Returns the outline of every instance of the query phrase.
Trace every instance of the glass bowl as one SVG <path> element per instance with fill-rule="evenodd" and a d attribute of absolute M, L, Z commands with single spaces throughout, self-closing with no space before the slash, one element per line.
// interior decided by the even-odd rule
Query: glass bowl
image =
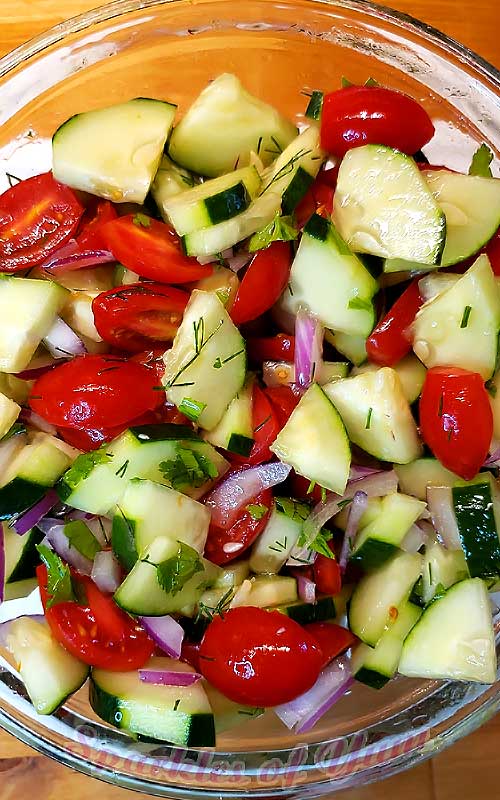
<path fill-rule="evenodd" d="M 6 172 L 24 178 L 50 167 L 50 136 L 60 123 L 76 112 L 138 96 L 153 96 L 173 101 L 183 110 L 209 80 L 226 70 L 238 74 L 250 91 L 299 119 L 307 102 L 304 91 L 338 87 L 343 74 L 356 83 L 370 77 L 415 96 L 436 121 L 436 138 L 426 151 L 430 160 L 466 170 L 473 150 L 484 140 L 500 156 L 499 99 L 500 73 L 456 42 L 402 14 L 358 0 L 121 0 L 61 24 L 0 60 L 0 191 L 8 186 Z M 157 795 L 183 798 L 206 797 L 312 797 L 382 778 L 433 755 L 487 720 L 500 706 L 498 685 L 490 686 L 397 679 L 380 693 L 358 684 L 309 734 L 299 738 L 289 733 L 271 712 L 220 736 L 217 750 L 184 750 L 173 746 L 138 743 L 98 721 L 89 709 L 85 691 L 81 691 L 52 717 L 37 717 L 13 668 L 3 658 L 0 662 L 0 725 L 30 746 L 71 767 L 114 784 Z"/>

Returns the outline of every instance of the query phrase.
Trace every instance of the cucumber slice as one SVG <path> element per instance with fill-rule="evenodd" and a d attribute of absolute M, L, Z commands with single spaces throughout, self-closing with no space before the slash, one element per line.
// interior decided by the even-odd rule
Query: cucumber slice
<path fill-rule="evenodd" d="M 181 611 L 197 602 L 206 588 L 212 584 L 219 572 L 219 568 L 204 559 L 200 559 L 199 570 L 174 593 L 165 591 L 159 583 L 157 565 L 170 560 L 180 559 L 181 551 L 180 542 L 164 537 L 157 537 L 145 550 L 114 595 L 115 602 L 126 611 L 132 614 L 143 616 L 159 616 Z"/>
<path fill-rule="evenodd" d="M 163 202 L 162 211 L 173 226 L 180 237 L 197 230 L 223 222 L 236 216 L 247 209 L 252 199 L 256 196 L 261 185 L 261 180 L 259 174 L 254 166 L 248 166 L 226 175 L 206 181 Z"/>
<path fill-rule="evenodd" d="M 136 273 L 128 269 L 122 265 L 118 264 L 114 269 L 113 286 L 120 286 L 129 285 L 140 281 L 140 276 Z"/>
<path fill-rule="evenodd" d="M 406 676 L 423 678 L 461 680 L 492 684 L 496 678 L 497 664 L 494 633 L 489 596 L 484 582 L 477 577 L 456 584 L 428 607 L 404 643 L 399 672 Z"/>
<path fill-rule="evenodd" d="M 427 368 L 450 364 L 481 374 L 486 381 L 495 372 L 500 324 L 500 296 L 488 257 L 483 254 L 453 286 L 422 307 L 418 313 L 413 326 L 413 350 Z"/>
<path fill-rule="evenodd" d="M 313 126 L 300 133 L 278 157 L 272 166 L 263 176 L 262 187 L 262 194 L 270 190 L 282 196 L 282 212 L 286 215 L 292 214 L 298 204 L 311 186 L 320 169 L 325 157 L 319 142 L 320 137 L 319 128 Z"/>
<path fill-rule="evenodd" d="M 350 469 L 351 455 L 349 442 L 344 425 L 338 413 L 324 392 L 317 384 L 312 384 L 301 399 L 270 449 L 283 461 L 291 465 L 298 473 L 328 489 L 342 495 L 346 487 Z"/>
<path fill-rule="evenodd" d="M 2 439 L 9 431 L 21 412 L 21 407 L 15 402 L 0 392 L 0 439 Z"/>
<path fill-rule="evenodd" d="M 418 358 L 410 354 L 393 366 L 394 371 L 398 374 L 404 394 L 409 404 L 411 404 L 417 400 L 420 395 L 425 379 L 426 373 L 426 369 Z M 351 376 L 353 376 L 377 371 L 381 368 L 376 364 L 369 362 L 358 367 L 354 367 L 351 372 Z"/>
<path fill-rule="evenodd" d="M 460 278 L 459 274 L 435 272 L 426 275 L 419 280 L 419 292 L 422 299 L 427 302 L 433 299 L 448 289 L 455 285 Z"/>
<path fill-rule="evenodd" d="M 117 202 L 143 203 L 159 166 L 165 143 L 171 130 L 176 110 L 176 105 L 158 100 L 146 98 L 136 98 L 127 102 L 75 115 L 58 128 L 52 139 L 53 171 L 55 179 L 74 188 Z"/>
<path fill-rule="evenodd" d="M 374 372 L 370 372 L 326 385 L 323 389 L 338 411 L 344 423 L 350 440 L 369 453 L 382 460 L 397 463 L 408 463 L 420 455 L 422 449 L 415 422 L 404 394 L 399 376 L 392 368 L 383 368 Z"/>
<path fill-rule="evenodd" d="M 332 224 L 326 219 L 315 214 L 310 219 L 304 229 L 298 250 L 292 265 L 288 288 L 284 293 L 283 304 L 286 311 L 295 315 L 300 306 L 305 306 L 320 319 L 325 326 L 351 335 L 366 336 L 371 332 L 375 321 L 372 299 L 378 288 L 377 283 L 357 256 L 353 254 Z"/>
<path fill-rule="evenodd" d="M 9 528 L 6 523 L 2 523 L 5 554 L 5 583 L 8 584 L 33 578 L 35 574 L 35 568 L 40 562 L 40 558 L 35 546 L 43 540 L 43 534 L 35 527 L 23 535 L 19 535 Z"/>
<path fill-rule="evenodd" d="M 212 178 L 251 163 L 251 152 L 257 152 L 265 166 L 270 164 L 297 134 L 296 127 L 273 108 L 247 92 L 235 75 L 222 74 L 209 84 L 196 99 L 172 133 L 169 146 L 169 154 L 174 161 L 195 172 Z"/>
<path fill-rule="evenodd" d="M 243 387 L 233 399 L 219 422 L 212 430 L 203 434 L 203 438 L 213 445 L 245 457 L 249 456 L 254 443 L 252 394 L 253 390 L 253 377 L 249 377 Z"/>
<path fill-rule="evenodd" d="M 30 698 L 37 712 L 44 715 L 51 714 L 85 683 L 89 673 L 89 667 L 76 659 L 54 639 L 47 624 L 28 617 L 20 617 L 9 624 L 6 642 L 7 648 L 14 658 Z"/>
<path fill-rule="evenodd" d="M 92 305 L 94 299 L 98 296 L 99 292 L 84 292 L 76 291 L 71 293 L 61 313 L 63 319 L 78 335 L 87 337 L 96 342 L 102 342 L 103 340 L 96 328 Z"/>
<path fill-rule="evenodd" d="M 133 545 L 136 552 L 140 557 L 154 539 L 160 536 L 176 541 L 177 539 L 189 545 L 199 553 L 203 553 L 210 523 L 210 512 L 204 505 L 171 488 L 148 480 L 133 479 L 128 482 L 124 493 L 119 501 L 113 521 L 112 540 L 114 553 L 127 570 L 132 566 L 130 554 L 131 535 L 133 531 Z"/>
<path fill-rule="evenodd" d="M 376 570 L 361 579 L 353 593 L 349 608 L 349 626 L 353 633 L 364 642 L 372 647 L 376 647 L 384 633 L 394 622 L 394 609 L 399 609 L 408 599 L 412 589 L 422 572 L 422 555 L 414 554 L 400 552 Z"/>
<path fill-rule="evenodd" d="M 186 307 L 182 323 L 176 334 L 172 347 L 164 354 L 165 372 L 162 380 L 167 390 L 167 398 L 180 408 L 187 403 L 197 409 L 196 422 L 202 429 L 211 430 L 219 423 L 230 403 L 244 385 L 246 366 L 246 349 L 244 340 L 217 296 L 213 293 L 194 290 Z"/>
<path fill-rule="evenodd" d="M 469 571 L 463 550 L 448 550 L 435 540 L 428 543 L 425 549 L 422 579 L 422 599 L 425 605 L 431 602 L 436 595 L 440 595 L 454 584 L 470 577 Z"/>
<path fill-rule="evenodd" d="M 169 742 L 182 747 L 207 747 L 215 745 L 214 718 L 202 682 L 198 682 L 188 687 L 149 684 L 140 680 L 139 671 L 125 672 L 112 672 L 94 668 L 91 673 L 90 690 L 90 704 L 97 715 L 106 722 L 140 739 Z M 194 673 L 193 668 L 183 662 L 163 657 L 153 657 L 143 669 L 176 671 Z"/>
<path fill-rule="evenodd" d="M 313 622 L 332 620 L 336 617 L 336 607 L 334 597 L 319 597 L 314 604 L 304 603 L 300 601 L 286 605 L 280 606 L 271 610 L 276 610 L 288 616 L 299 624 L 304 625 Z"/>
<path fill-rule="evenodd" d="M 245 579 L 249 576 L 250 571 L 249 562 L 248 560 L 237 561 L 222 567 L 214 582 L 214 589 L 221 589 L 225 591 L 231 588 L 241 585 Z"/>
<path fill-rule="evenodd" d="M 4 600 L 25 599 L 35 590 L 38 588 L 38 581 L 34 578 L 28 578 L 26 579 L 6 584 L 4 590 Z"/>
<path fill-rule="evenodd" d="M 265 712 L 265 708 L 247 706 L 235 703 L 227 698 L 213 686 L 207 682 L 204 687 L 214 716 L 216 735 L 229 730 L 260 716 Z"/>
<path fill-rule="evenodd" d="M 303 523 L 311 511 L 307 504 L 297 502 L 284 498 L 276 498 L 272 512 L 266 527 L 253 546 L 250 558 L 250 568 L 253 572 L 275 574 L 279 572 L 289 557 L 293 548 L 297 542 L 302 531 Z"/>
<path fill-rule="evenodd" d="M 21 406 L 25 404 L 31 392 L 31 383 L 25 380 L 18 378 L 14 375 L 4 373 L 0 373 L 0 392 Z"/>
<path fill-rule="evenodd" d="M 356 646 L 353 650 L 351 662 L 353 676 L 359 681 L 373 688 L 378 689 L 382 688 L 395 674 L 401 657 L 404 641 L 421 616 L 423 610 L 412 603 L 406 602 L 398 611 L 397 618 L 390 628 L 383 634 L 377 646 L 373 648 L 363 643 Z"/>
<path fill-rule="evenodd" d="M 398 258 L 430 265 L 439 265 L 445 243 L 446 225 L 444 214 L 438 205 L 413 159 L 396 150 L 380 145 L 367 145 L 349 150 L 340 165 L 334 200 L 334 218 L 340 233 L 354 251 L 368 253 L 384 258 Z"/>
<path fill-rule="evenodd" d="M 252 606 L 274 610 L 276 606 L 287 606 L 298 601 L 297 581 L 293 576 L 274 575 L 260 575 L 244 581 L 235 594 L 230 607 L 245 606 Z"/>
<path fill-rule="evenodd" d="M 480 474 L 470 482 L 461 482 L 450 490 L 458 531 L 471 577 L 481 577 L 488 578 L 500 576 L 500 550 L 499 529 L 497 514 L 499 506 L 499 491 L 491 473 L 485 472 Z"/>
<path fill-rule="evenodd" d="M 409 529 L 426 508 L 426 503 L 418 500 L 412 496 L 398 493 L 392 493 L 382 498 L 380 504 L 380 514 L 365 526 L 359 529 L 354 548 L 349 559 L 360 564 L 365 570 L 377 567 L 381 565 L 396 553 Z"/>
<path fill-rule="evenodd" d="M 448 266 L 462 261 L 479 251 L 491 238 L 500 225 L 500 179 L 466 175 L 440 170 L 436 171 L 426 170 L 422 173 L 434 197 L 446 216 L 446 242 L 439 266 Z"/>
<path fill-rule="evenodd" d="M 305 112 L 305 117 L 312 120 L 319 121 L 321 118 L 322 109 L 324 97 L 324 92 L 317 90 L 313 90 L 310 96 L 309 102 Z"/>
<path fill-rule="evenodd" d="M 166 486 L 170 486 L 194 498 L 202 496 L 211 486 L 215 477 L 223 474 L 228 469 L 228 463 L 209 443 L 201 441 L 190 427 L 162 424 L 139 426 L 128 430 L 102 448 L 92 453 L 79 456 L 69 471 L 64 474 L 58 486 L 59 495 L 64 502 L 75 508 L 99 515 L 114 515 L 116 505 L 123 494 L 129 480 L 136 477 L 151 480 Z M 195 469 L 197 465 L 189 463 L 191 450 L 199 461 L 199 470 Z"/>
<path fill-rule="evenodd" d="M 340 353 L 349 359 L 354 365 L 359 366 L 365 362 L 367 358 L 366 345 L 366 337 L 325 330 L 325 339 Z"/>
<path fill-rule="evenodd" d="M 450 487 L 454 486 L 461 478 L 448 470 L 435 458 L 425 457 L 406 464 L 397 464 L 393 466 L 398 477 L 400 488 L 403 492 L 410 494 L 424 501 L 427 499 L 427 490 L 428 486 Z"/>
<path fill-rule="evenodd" d="M 171 198 L 194 187 L 198 182 L 192 174 L 187 170 L 174 163 L 167 155 L 163 155 L 157 172 L 151 186 L 151 194 L 156 205 L 164 221 L 168 222 L 168 218 L 165 211 L 165 204 L 169 202 Z"/>
<path fill-rule="evenodd" d="M 27 367 L 39 345 L 48 332 L 65 303 L 68 296 L 67 291 L 54 282 L 28 279 L 21 280 L 10 276 L 0 275 L 0 371 L 10 373 L 20 372 Z"/>

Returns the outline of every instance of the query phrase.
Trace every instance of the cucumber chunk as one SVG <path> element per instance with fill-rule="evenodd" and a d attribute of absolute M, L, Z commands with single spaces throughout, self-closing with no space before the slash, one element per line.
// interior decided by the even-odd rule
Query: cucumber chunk
<path fill-rule="evenodd" d="M 288 616 L 299 624 L 304 625 L 313 622 L 332 620 L 336 617 L 336 609 L 335 598 L 328 596 L 326 597 L 319 597 L 315 604 L 306 603 L 299 601 L 280 606 L 271 610 L 277 610 Z"/>
<path fill-rule="evenodd" d="M 420 455 L 422 449 L 415 422 L 404 394 L 400 380 L 394 369 L 383 368 L 376 371 L 328 384 L 323 388 L 342 418 L 350 440 L 369 453 L 382 460 L 397 463 L 408 463 Z"/>
<path fill-rule="evenodd" d="M 226 591 L 231 588 L 241 585 L 245 579 L 249 576 L 250 570 L 248 560 L 236 561 L 222 567 L 214 582 L 214 589 L 222 589 Z"/>
<path fill-rule="evenodd" d="M 43 540 L 43 535 L 36 527 L 21 536 L 8 527 L 7 523 L 2 523 L 5 554 L 5 584 L 11 584 L 19 581 L 23 581 L 34 577 L 36 567 L 40 562 L 40 558 L 35 546 Z"/>
<path fill-rule="evenodd" d="M 378 689 L 382 688 L 395 674 L 401 657 L 404 641 L 421 616 L 423 610 L 412 603 L 406 602 L 398 611 L 397 618 L 390 628 L 383 634 L 377 646 L 373 648 L 363 643 L 359 644 L 353 649 L 352 658 L 352 672 L 355 679 L 373 688 Z"/>
<path fill-rule="evenodd" d="M 425 605 L 456 583 L 470 577 L 469 571 L 463 550 L 449 550 L 442 546 L 438 541 L 434 540 L 427 543 L 425 550 L 422 578 L 422 599 Z"/>
<path fill-rule="evenodd" d="M 488 578 L 500 576 L 500 547 L 498 518 L 499 498 L 499 492 L 496 482 L 490 473 L 486 472 L 480 474 L 470 482 L 461 482 L 450 490 L 453 507 L 459 535 L 471 577 L 481 577 Z"/>
<path fill-rule="evenodd" d="M 247 92 L 237 77 L 231 74 L 222 74 L 209 84 L 193 103 L 172 133 L 169 146 L 169 155 L 174 161 L 195 172 L 210 177 L 215 177 L 249 164 L 253 152 L 258 153 L 264 165 L 268 165 L 290 143 L 297 133 L 296 127 L 272 107 Z"/>
<path fill-rule="evenodd" d="M 286 311 L 295 315 L 300 306 L 305 306 L 320 319 L 325 326 L 350 335 L 367 336 L 372 330 L 375 320 L 372 299 L 378 288 L 377 283 L 360 260 L 348 247 L 331 222 L 315 213 L 305 226 L 298 250 L 292 265 L 288 287 L 283 295 L 283 304 Z"/>
<path fill-rule="evenodd" d="M 393 367 L 394 371 L 398 374 L 404 394 L 409 404 L 411 404 L 417 400 L 420 395 L 425 379 L 426 373 L 426 369 L 418 358 L 410 354 L 397 363 Z M 351 372 L 351 377 L 369 372 L 375 372 L 380 369 L 379 365 L 370 362 L 353 368 Z"/>
<path fill-rule="evenodd" d="M 28 366 L 36 350 L 48 332 L 65 303 L 68 295 L 67 291 L 57 284 L 51 281 L 34 280 L 26 278 L 20 279 L 0 274 L 0 372 L 13 373 L 20 372 Z"/>
<path fill-rule="evenodd" d="M 384 258 L 398 258 L 430 265 L 439 265 L 445 241 L 446 231 L 445 217 L 412 158 L 400 152 L 381 145 L 366 145 L 349 150 L 340 165 L 334 201 L 334 219 L 341 235 L 354 251 L 368 253 Z"/>
<path fill-rule="evenodd" d="M 165 143 L 171 130 L 176 110 L 176 105 L 158 100 L 146 98 L 136 98 L 127 102 L 75 115 L 58 128 L 52 139 L 54 178 L 72 187 L 117 202 L 143 203 L 159 166 Z"/>
<path fill-rule="evenodd" d="M 338 352 L 346 357 L 356 366 L 360 366 L 367 360 L 366 343 L 366 337 L 357 335 L 348 334 L 326 330 L 325 333 L 325 340 L 329 342 Z"/>
<path fill-rule="evenodd" d="M 10 623 L 6 640 L 7 648 L 14 658 L 28 693 L 37 713 L 45 715 L 52 713 L 86 682 L 90 668 L 76 659 L 54 639 L 47 624 L 28 617 L 20 617 Z"/>
<path fill-rule="evenodd" d="M 428 607 L 404 643 L 399 672 L 406 676 L 423 678 L 461 680 L 492 684 L 496 678 L 497 665 L 494 634 L 489 597 L 484 582 L 477 577 L 456 584 Z"/>
<path fill-rule="evenodd" d="M 297 581 L 293 576 L 274 575 L 261 575 L 245 580 L 236 592 L 231 602 L 231 607 L 244 606 L 252 606 L 274 610 L 276 606 L 287 606 L 298 601 Z"/>
<path fill-rule="evenodd" d="M 319 128 L 313 126 L 300 133 L 278 157 L 271 167 L 264 173 L 262 184 L 262 194 L 271 189 L 282 196 L 282 212 L 286 215 L 291 214 L 309 189 L 318 173 L 325 158 L 325 153 L 321 150 L 319 141 L 320 137 Z"/>
<path fill-rule="evenodd" d="M 426 504 L 409 495 L 398 493 L 392 493 L 382 498 L 380 504 L 380 512 L 377 517 L 359 530 L 350 559 L 360 564 L 364 570 L 380 566 L 396 553 L 409 529 L 426 508 Z"/>
<path fill-rule="evenodd" d="M 165 206 L 173 197 L 194 187 L 198 183 L 194 176 L 187 170 L 174 163 L 167 155 L 163 155 L 159 166 L 151 186 L 151 194 L 159 212 L 164 221 L 168 222 L 168 218 L 165 210 Z"/>
<path fill-rule="evenodd" d="M 446 216 L 446 241 L 439 266 L 448 266 L 462 261 L 479 251 L 491 238 L 500 225 L 500 179 L 459 174 L 444 170 L 423 170 L 423 175 L 434 197 Z"/>
<path fill-rule="evenodd" d="M 213 686 L 207 682 L 204 687 L 211 707 L 213 712 L 215 724 L 215 730 L 217 734 L 229 730 L 260 716 L 265 712 L 265 708 L 247 706 L 233 702 L 227 698 Z"/>
<path fill-rule="evenodd" d="M 219 447 L 246 457 L 250 454 L 254 443 L 252 395 L 253 387 L 253 378 L 249 377 L 243 387 L 233 399 L 218 424 L 210 431 L 204 433 L 203 438 L 214 446 Z"/>
<path fill-rule="evenodd" d="M 312 384 L 301 399 L 270 449 L 283 461 L 289 464 L 301 475 L 340 495 L 344 493 L 349 474 L 351 459 L 350 445 L 342 419 L 324 392 L 317 384 Z"/>
<path fill-rule="evenodd" d="M 140 680 L 139 672 L 113 672 L 94 668 L 91 673 L 90 690 L 90 704 L 97 715 L 106 722 L 140 739 L 169 742 L 184 747 L 208 747 L 215 745 L 215 731 L 213 714 L 201 681 L 188 687 L 150 684 Z M 177 672 L 194 672 L 192 667 L 182 662 L 164 657 L 153 657 L 142 669 L 157 670 L 171 670 Z"/>
<path fill-rule="evenodd" d="M 427 368 L 450 364 L 481 374 L 485 381 L 495 372 L 500 324 L 500 296 L 488 257 L 482 254 L 475 262 L 458 280 L 455 284 L 424 305 L 417 314 L 413 327 L 413 350 Z"/>
<path fill-rule="evenodd" d="M 386 630 L 391 627 L 397 617 L 394 612 L 408 600 L 412 589 L 422 572 L 422 555 L 401 552 L 374 571 L 362 578 L 353 592 L 349 609 L 349 626 L 353 633 L 364 642 L 375 648 Z"/>
<path fill-rule="evenodd" d="M 427 488 L 431 486 L 447 487 L 451 487 L 460 480 L 459 476 L 446 469 L 436 458 L 424 457 L 406 464 L 397 464 L 393 466 L 398 477 L 400 488 L 403 492 L 410 494 L 421 500 L 427 500 Z"/>
<path fill-rule="evenodd" d="M 284 565 L 291 553 L 301 534 L 304 521 L 310 513 L 310 507 L 306 504 L 297 502 L 284 498 L 276 498 L 272 512 L 266 527 L 253 546 L 250 558 L 250 569 L 256 573 L 278 573 Z"/>
<path fill-rule="evenodd" d="M 0 439 L 2 439 L 9 431 L 21 412 L 21 407 L 15 402 L 5 395 L 0 392 Z"/>
<path fill-rule="evenodd" d="M 167 398 L 179 408 L 187 398 L 199 409 L 195 422 L 203 429 L 212 430 L 220 421 L 231 401 L 244 385 L 246 366 L 246 350 L 244 340 L 217 296 L 213 293 L 194 290 L 186 307 L 182 323 L 176 334 L 172 347 L 164 354 L 165 372 L 162 380 L 167 390 Z"/>

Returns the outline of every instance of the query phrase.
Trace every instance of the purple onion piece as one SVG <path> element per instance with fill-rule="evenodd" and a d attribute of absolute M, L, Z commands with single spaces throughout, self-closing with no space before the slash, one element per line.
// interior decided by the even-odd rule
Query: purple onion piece
<path fill-rule="evenodd" d="M 19 416 L 19 420 L 31 426 L 36 429 L 44 432 L 55 437 L 57 434 L 57 429 L 39 415 L 27 408 L 22 408 Z"/>
<path fill-rule="evenodd" d="M 114 593 L 118 588 L 121 582 L 121 570 L 120 566 L 111 550 L 102 550 L 95 555 L 91 571 L 91 578 L 100 590 L 105 593 Z"/>
<path fill-rule="evenodd" d="M 46 347 L 53 357 L 57 359 L 62 359 L 74 356 L 87 354 L 87 350 L 83 342 L 66 322 L 58 316 L 43 340 Z"/>
<path fill-rule="evenodd" d="M 460 550 L 462 546 L 454 511 L 452 500 L 451 488 L 447 487 L 437 487 L 427 486 L 427 501 L 433 525 L 440 539 L 447 549 L 454 550 Z"/>
<path fill-rule="evenodd" d="M 295 382 L 303 389 L 307 389 L 314 379 L 314 375 L 318 372 L 322 361 L 323 335 L 323 327 L 317 318 L 304 309 L 299 308 L 295 322 Z"/>
<path fill-rule="evenodd" d="M 316 603 L 316 584 L 306 576 L 298 574 L 297 577 L 297 585 L 299 598 L 305 603 L 310 604 Z"/>
<path fill-rule="evenodd" d="M 106 250 L 91 250 L 87 251 L 80 251 L 56 257 L 56 254 L 43 266 L 46 271 L 53 272 L 58 270 L 65 271 L 70 271 L 93 267 L 102 264 L 110 263 L 116 261 L 112 253 Z"/>
<path fill-rule="evenodd" d="M 84 556 L 74 547 L 72 547 L 64 530 L 64 522 L 58 521 L 58 524 L 53 526 L 46 531 L 46 536 L 53 549 L 65 562 L 84 575 L 90 576 L 92 570 L 93 562 Z"/>
<path fill-rule="evenodd" d="M 169 615 L 158 617 L 151 617 L 143 616 L 139 617 L 139 621 L 148 634 L 155 642 L 166 654 L 175 659 L 180 659 L 182 644 L 184 637 L 184 631 L 180 624 Z"/>
<path fill-rule="evenodd" d="M 349 514 L 347 526 L 345 532 L 341 551 L 339 559 L 339 566 L 341 571 L 344 572 L 346 568 L 349 556 L 352 551 L 360 520 L 368 505 L 368 497 L 365 492 L 357 491 L 349 507 Z"/>
<path fill-rule="evenodd" d="M 42 499 L 29 509 L 13 520 L 9 523 L 9 527 L 13 528 L 18 535 L 23 535 L 37 525 L 44 516 L 55 506 L 59 503 L 59 498 L 55 490 L 50 489 Z"/>
<path fill-rule="evenodd" d="M 202 679 L 201 674 L 195 672 L 154 669 L 140 669 L 139 674 L 140 680 L 146 683 L 157 685 L 180 686 L 185 687 L 190 686 Z"/>

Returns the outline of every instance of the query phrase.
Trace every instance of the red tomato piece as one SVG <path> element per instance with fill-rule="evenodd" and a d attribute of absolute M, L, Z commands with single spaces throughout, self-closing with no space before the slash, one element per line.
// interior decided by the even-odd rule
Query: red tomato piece
<path fill-rule="evenodd" d="M 330 595 L 336 595 L 341 591 L 342 585 L 342 581 L 340 567 L 335 557 L 331 558 L 321 554 L 318 554 L 313 566 L 313 571 L 314 579 L 318 593 Z M 332 542 L 328 543 L 329 549 L 333 552 Z"/>
<path fill-rule="evenodd" d="M 120 350 L 139 352 L 158 342 L 171 343 L 182 321 L 184 311 L 190 296 L 183 290 L 152 282 L 146 283 L 139 282 L 111 289 L 100 294 L 93 300 L 92 307 L 96 327 L 103 340 Z"/>
<path fill-rule="evenodd" d="M 500 277 L 500 227 L 484 249 L 484 250 L 490 261 L 491 266 L 495 276 Z"/>
<path fill-rule="evenodd" d="M 356 636 L 347 629 L 330 622 L 314 622 L 305 625 L 304 628 L 315 640 L 323 653 L 324 658 L 322 668 L 351 647 L 358 641 Z"/>
<path fill-rule="evenodd" d="M 229 610 L 224 616 L 216 616 L 206 630 L 199 652 L 199 664 L 204 677 L 230 699 L 236 702 L 255 706 L 268 707 L 287 702 L 307 691 L 317 681 L 323 660 L 323 655 L 312 636 L 293 620 L 276 611 L 270 612 L 254 607 L 241 607 Z"/>
<path fill-rule="evenodd" d="M 226 455 L 235 464 L 257 465 L 271 459 L 273 455 L 269 448 L 276 438 L 281 428 L 275 409 L 264 392 L 258 385 L 254 383 L 252 398 L 252 411 L 254 443 L 249 456 L 245 457 L 230 453 Z"/>
<path fill-rule="evenodd" d="M 434 454 L 445 467 L 466 480 L 472 479 L 479 471 L 487 456 L 493 433 L 493 417 L 488 395 L 482 377 L 477 373 L 453 367 L 435 367 L 428 370 L 424 384 L 420 401 L 420 426 L 422 437 Z"/>
<path fill-rule="evenodd" d="M 287 422 L 293 411 L 296 407 L 300 399 L 300 394 L 294 392 L 290 386 L 267 387 L 264 391 L 276 413 L 280 429 L 281 430 Z"/>
<path fill-rule="evenodd" d="M 56 427 L 83 429 L 87 430 L 112 428 L 135 419 L 140 415 L 157 407 L 163 402 L 163 393 L 155 390 L 157 383 L 155 371 L 133 361 L 110 355 L 86 355 L 74 359 L 45 373 L 35 382 L 29 402 L 33 410 Z"/>
<path fill-rule="evenodd" d="M 249 501 L 248 505 L 240 511 L 238 518 L 226 529 L 214 525 L 210 525 L 209 531 L 205 548 L 205 555 L 207 559 L 218 565 L 223 565 L 241 556 L 253 543 L 264 529 L 269 519 L 273 498 L 271 490 L 268 488 Z M 264 506 L 268 510 L 258 519 L 247 510 L 249 505 Z M 233 545 L 239 545 L 238 549 L 233 549 Z M 224 548 L 228 545 L 227 550 Z"/>
<path fill-rule="evenodd" d="M 415 279 L 405 290 L 382 320 L 378 323 L 366 341 L 366 350 L 370 360 L 384 366 L 392 366 L 402 359 L 411 349 L 411 339 L 409 335 L 409 328 L 423 302 L 419 292 L 418 279 Z"/>
<path fill-rule="evenodd" d="M 102 227 L 102 235 L 107 248 L 111 251 L 117 260 L 129 269 L 148 279 L 164 283 L 180 284 L 196 281 L 213 273 L 212 265 L 202 265 L 194 258 L 186 256 L 182 251 L 179 239 L 169 226 L 162 222 L 150 218 L 143 214 L 129 214 L 110 222 Z"/>
<path fill-rule="evenodd" d="M 117 212 L 111 202 L 105 200 L 97 203 L 93 215 L 86 219 L 84 217 L 81 231 L 76 239 L 81 250 L 95 250 L 106 249 L 106 244 L 102 235 L 102 226 L 118 217 Z"/>
<path fill-rule="evenodd" d="M 72 189 L 57 182 L 50 172 L 29 178 L 14 185 L 0 196 L 0 272 L 13 272 L 32 267 L 41 263 L 72 237 L 85 210 Z"/>
<path fill-rule="evenodd" d="M 256 362 L 261 363 L 267 360 L 274 360 L 278 361 L 282 360 L 290 362 L 294 360 L 295 350 L 295 336 L 281 333 L 271 337 L 251 337 L 246 340 L 248 357 Z"/>
<path fill-rule="evenodd" d="M 338 172 L 338 167 L 320 172 L 312 185 L 295 210 L 295 215 L 298 227 L 302 228 L 313 214 L 317 213 L 327 217 L 331 215 L 333 208 L 333 202 L 336 183 Z"/>
<path fill-rule="evenodd" d="M 289 278 L 292 256 L 290 244 L 286 242 L 277 241 L 272 243 L 266 248 L 257 252 L 246 271 L 239 286 L 230 314 L 235 324 L 239 325 L 255 319 L 270 309 L 279 298 L 286 287 Z"/>
<path fill-rule="evenodd" d="M 182 644 L 181 653 L 181 660 L 189 664 L 198 672 L 200 672 L 199 654 L 201 643 L 197 642 L 191 642 L 184 639 Z"/>
<path fill-rule="evenodd" d="M 292 470 L 289 478 L 291 495 L 295 498 L 307 502 L 319 503 L 322 499 L 322 488 L 316 483 L 309 492 L 311 481 L 296 473 Z"/>
<path fill-rule="evenodd" d="M 395 148 L 410 155 L 418 152 L 434 136 L 434 126 L 428 114 L 419 103 L 412 98 L 400 92 L 382 87 L 349 86 L 325 95 L 323 102 L 321 121 L 321 146 L 328 152 L 342 158 L 349 149 L 368 144 L 380 144 Z"/>
<path fill-rule="evenodd" d="M 130 671 L 138 669 L 146 663 L 154 652 L 154 643 L 136 621 L 117 607 L 112 598 L 101 593 L 89 577 L 72 574 L 72 580 L 77 583 L 86 597 L 85 605 L 81 605 L 73 601 L 60 603 L 48 608 L 47 573 L 45 566 L 41 565 L 37 569 L 37 576 L 46 619 L 55 638 L 74 656 L 81 661 L 92 666 L 113 671 Z"/>

